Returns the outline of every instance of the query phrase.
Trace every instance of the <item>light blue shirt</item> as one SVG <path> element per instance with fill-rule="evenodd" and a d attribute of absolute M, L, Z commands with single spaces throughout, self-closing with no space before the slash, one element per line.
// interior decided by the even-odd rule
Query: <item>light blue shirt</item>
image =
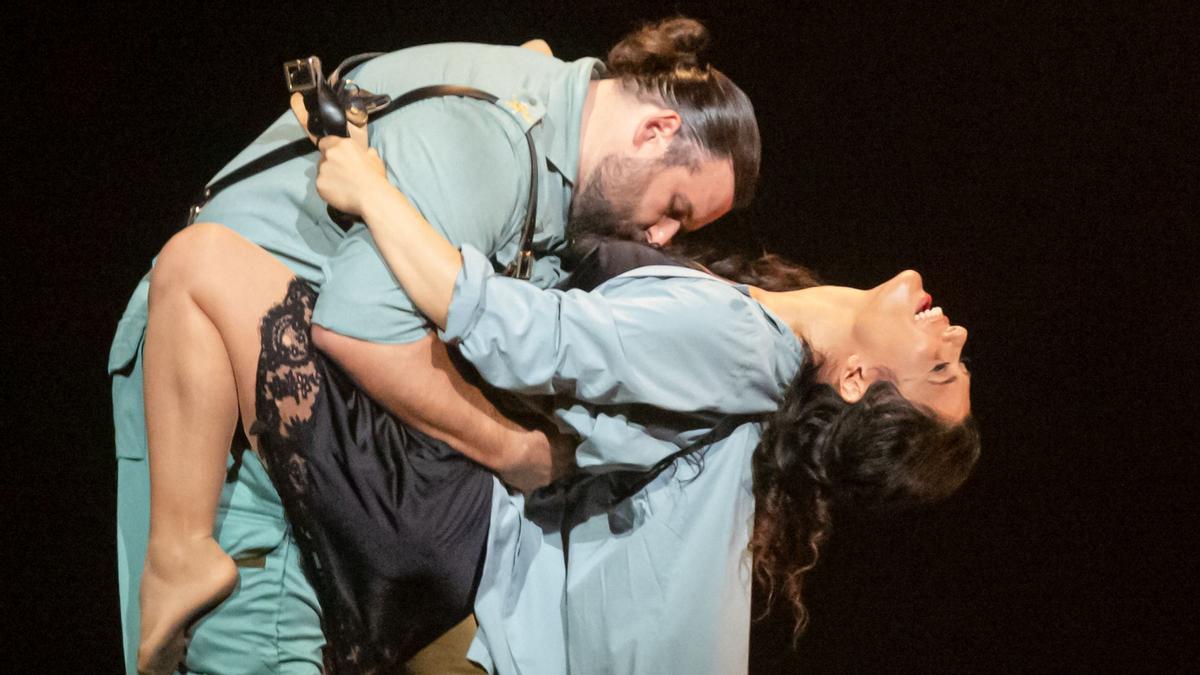
<path fill-rule="evenodd" d="M 613 467 L 647 467 L 705 433 L 721 415 L 774 412 L 804 359 L 802 346 L 786 325 L 749 296 L 748 289 L 687 268 L 664 266 L 637 269 L 607 282 L 594 291 L 544 291 L 494 275 L 482 254 L 463 246 L 464 265 L 456 284 L 443 339 L 454 342 L 490 384 L 526 394 L 557 396 L 557 422 L 585 438 L 578 456 L 582 471 L 603 471 Z M 481 642 L 492 652 L 497 672 L 553 672 L 524 664 L 519 655 L 531 651 L 522 628 L 559 620 L 567 640 L 567 662 L 572 673 L 744 673 L 748 663 L 751 576 L 748 543 L 754 513 L 749 457 L 759 441 L 760 425 L 748 422 L 704 451 L 702 472 L 680 460 L 628 501 L 575 527 L 570 534 L 570 560 L 563 574 L 561 544 L 521 516 L 521 498 L 496 497 L 489 553 L 476 606 Z M 503 668 L 495 635 L 503 635 L 511 661 Z"/>
<path fill-rule="evenodd" d="M 458 97 L 440 97 L 414 103 L 369 124 L 369 142 L 383 158 L 390 177 L 446 236 L 470 243 L 506 264 L 516 253 L 513 224 L 524 212 L 530 165 L 523 132 L 533 125 L 539 160 L 539 217 L 535 246 L 542 252 L 552 252 L 562 244 L 562 232 L 578 162 L 580 121 L 589 81 L 603 66 L 591 57 L 568 63 L 519 47 L 460 43 L 446 43 L 407 48 L 372 59 L 347 76 L 366 89 L 393 97 L 430 84 L 458 84 L 478 88 L 502 98 L 502 105 Z M 365 255 L 360 242 L 367 238 L 361 224 L 346 234 L 331 221 L 314 186 L 318 156 L 315 150 L 229 186 L 204 206 L 197 220 L 223 223 L 276 256 L 323 293 L 329 272 L 354 263 L 353 257 Z M 305 136 L 293 115 L 287 111 L 215 176 L 214 181 L 267 153 Z M 557 260 L 550 257 L 539 271 L 543 277 L 557 278 Z M 476 210 L 488 205 L 487 221 Z M 330 255 L 342 260 L 328 265 Z M 350 290 L 339 289 L 339 295 L 351 295 Z M 369 277 L 374 286 L 382 280 Z"/>
<path fill-rule="evenodd" d="M 411 104 L 389 115 L 371 130 L 370 143 L 387 162 L 388 176 L 436 230 L 454 244 L 469 244 L 488 254 L 496 267 L 503 268 L 516 257 L 528 206 L 530 163 L 525 132 L 532 127 L 538 170 L 537 218 L 533 246 L 536 258 L 530 282 L 542 287 L 553 285 L 562 275 L 557 253 L 566 240 L 564 232 L 577 171 L 582 112 L 590 79 L 603 71 L 599 61 L 589 58 L 566 64 L 520 48 L 449 45 L 473 50 L 471 59 L 438 59 L 425 73 L 426 83 L 466 83 L 491 91 L 502 98 L 499 106 L 461 97 L 441 97 Z M 431 328 L 404 293 L 380 255 L 368 229 L 359 222 L 322 266 L 324 284 L 314 309 L 313 322 L 344 335 L 380 343 L 410 342 L 424 336 Z M 370 91 L 394 91 L 380 75 L 405 70 L 418 55 L 386 55 L 366 64 L 352 79 Z"/>
<path fill-rule="evenodd" d="M 539 254 L 532 280 L 549 286 L 561 275 L 557 258 L 578 166 L 581 115 L 590 79 L 603 68 L 595 58 L 566 63 L 523 48 L 459 43 L 420 46 L 381 56 L 361 66 L 350 77 L 372 92 L 396 96 L 429 84 L 459 84 L 479 88 L 501 98 L 501 105 L 455 97 L 437 98 L 412 104 L 370 124 L 370 141 L 387 165 L 390 177 L 450 241 L 473 244 L 503 266 L 515 257 L 526 205 L 530 166 L 524 131 L 532 127 L 538 157 L 538 217 L 533 249 Z M 387 342 L 410 341 L 428 330 L 380 259 L 363 225 L 345 233 L 330 220 L 314 186 L 318 156 L 315 150 L 227 187 L 202 208 L 198 220 L 222 223 L 269 252 L 321 291 L 314 320 L 350 336 Z M 127 661 L 130 670 L 139 629 L 137 595 L 148 530 L 148 477 L 145 471 L 146 445 L 141 361 L 149 285 L 149 274 L 136 287 L 116 331 L 107 370 L 112 375 L 117 456 L 123 471 L 119 489 L 118 539 L 119 581 Z M 250 452 L 235 482 L 224 485 L 216 537 L 230 555 L 278 548 L 288 535 L 282 505 L 262 466 Z M 273 150 L 306 136 L 290 111 L 279 118 L 218 174 L 215 180 Z M 197 629 L 227 636 L 246 633 L 238 624 L 258 620 L 249 615 L 231 614 L 219 620 L 217 612 Z M 197 636 L 188 659 L 200 659 L 203 635 Z M 227 642 L 224 656 L 240 654 Z"/>

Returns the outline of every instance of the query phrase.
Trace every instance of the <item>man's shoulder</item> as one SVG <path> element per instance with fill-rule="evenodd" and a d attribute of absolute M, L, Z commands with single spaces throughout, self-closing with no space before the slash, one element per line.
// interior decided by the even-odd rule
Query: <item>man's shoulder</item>
<path fill-rule="evenodd" d="M 516 223 L 528 192 L 530 161 L 523 133 L 507 113 L 492 103 L 455 97 L 446 97 L 417 103 L 395 112 L 370 131 L 370 143 L 379 153 L 387 168 L 390 180 L 402 190 L 430 222 L 447 234 L 453 228 L 483 228 L 485 223 Z M 489 242 L 485 250 L 492 251 L 497 242 Z"/>
<path fill-rule="evenodd" d="M 515 46 L 459 42 L 415 46 L 381 55 L 366 62 L 350 75 L 353 80 L 371 91 L 397 96 L 416 88 L 434 84 L 450 84 L 476 87 L 501 98 L 543 82 L 567 75 L 578 65 L 528 49 Z"/>
<path fill-rule="evenodd" d="M 571 63 L 536 51 L 513 45 L 506 45 L 468 42 L 446 42 L 418 45 L 404 48 L 381 55 L 367 62 L 356 71 L 355 78 L 380 78 L 401 79 L 416 69 L 429 69 L 451 74 L 457 67 L 481 64 L 485 67 L 511 68 L 516 67 L 535 73 L 553 74 L 570 67 Z"/>
<path fill-rule="evenodd" d="M 380 153 L 386 164 L 395 172 L 402 166 L 427 166 L 439 173 L 453 174 L 472 180 L 486 179 L 490 182 L 528 172 L 528 152 L 525 148 L 524 132 L 508 111 L 493 103 L 458 97 L 442 97 L 415 103 L 396 111 L 371 131 L 370 142 Z"/>
<path fill-rule="evenodd" d="M 455 85 L 475 88 L 495 97 L 500 107 L 505 109 L 523 131 L 536 124 L 546 113 L 546 98 L 556 96 L 562 83 L 589 77 L 599 62 L 589 58 L 568 62 L 528 49 L 515 46 L 456 42 L 416 46 L 385 54 L 370 60 L 352 74 L 352 79 L 361 86 L 375 92 L 397 97 L 422 87 L 433 85 Z"/>
<path fill-rule="evenodd" d="M 516 93 L 498 98 L 495 102 L 454 94 L 438 95 L 416 101 L 397 109 L 372 125 L 373 129 L 388 130 L 384 133 L 420 133 L 432 138 L 459 139 L 465 142 L 480 142 L 493 137 L 505 138 L 511 146 L 523 145 L 526 132 L 545 118 L 546 108 L 537 98 L 523 93 Z"/>

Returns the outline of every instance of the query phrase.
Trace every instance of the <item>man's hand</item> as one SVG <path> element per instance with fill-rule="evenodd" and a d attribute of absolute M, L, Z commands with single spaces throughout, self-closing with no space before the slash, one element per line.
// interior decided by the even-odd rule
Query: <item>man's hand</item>
<path fill-rule="evenodd" d="M 312 334 L 315 345 L 347 372 L 368 395 L 407 423 L 444 442 L 471 459 L 494 471 L 509 484 L 525 491 L 539 487 L 568 472 L 574 465 L 575 438 L 557 432 L 550 423 L 530 416 L 520 416 L 526 425 L 536 425 L 538 429 L 532 430 L 505 416 L 474 386 L 464 380 L 453 365 L 445 345 L 431 334 L 412 343 L 394 344 L 377 344 L 345 337 L 314 324 Z"/>
<path fill-rule="evenodd" d="M 575 471 L 574 455 L 579 439 L 575 436 L 562 433 L 552 428 L 547 424 L 541 429 L 529 431 L 526 437 L 527 442 L 519 453 L 514 453 L 511 465 L 498 473 L 503 482 L 527 494 Z"/>

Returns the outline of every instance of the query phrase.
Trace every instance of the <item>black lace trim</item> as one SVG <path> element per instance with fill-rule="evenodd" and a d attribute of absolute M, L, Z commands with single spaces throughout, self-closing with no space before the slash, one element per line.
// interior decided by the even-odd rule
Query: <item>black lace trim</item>
<path fill-rule="evenodd" d="M 308 499 L 311 476 L 303 447 L 311 442 L 313 409 L 324 382 L 318 369 L 316 352 L 311 343 L 311 317 L 317 294 L 305 281 L 295 277 L 290 283 L 283 301 L 267 311 L 260 323 L 261 348 L 256 379 L 255 421 L 249 430 L 257 439 L 263 464 L 280 495 L 302 553 L 302 564 L 320 599 L 323 611 L 322 628 L 326 638 L 323 673 L 376 673 L 379 669 L 359 643 L 365 637 L 352 609 L 343 602 L 327 572 L 315 538 L 315 524 Z"/>
<path fill-rule="evenodd" d="M 284 300 L 266 312 L 260 324 L 261 348 L 256 381 L 256 419 L 250 433 L 260 435 L 267 430 L 285 439 L 291 437 L 310 420 L 319 382 L 311 346 L 311 317 L 317 294 L 306 282 L 297 278 L 290 282 Z"/>

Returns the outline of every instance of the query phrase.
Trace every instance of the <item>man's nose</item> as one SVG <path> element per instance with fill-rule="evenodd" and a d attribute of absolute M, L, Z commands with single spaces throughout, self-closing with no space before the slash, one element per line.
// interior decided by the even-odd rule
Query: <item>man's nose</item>
<path fill-rule="evenodd" d="M 665 219 L 647 229 L 647 242 L 656 246 L 663 246 L 669 243 L 678 232 L 680 228 L 679 221 L 672 219 Z"/>

